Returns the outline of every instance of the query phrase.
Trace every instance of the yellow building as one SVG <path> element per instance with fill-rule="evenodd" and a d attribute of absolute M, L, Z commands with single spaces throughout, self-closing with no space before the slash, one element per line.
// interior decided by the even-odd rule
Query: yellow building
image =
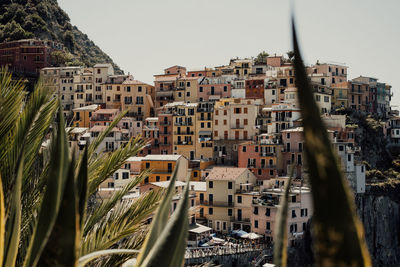
<path fill-rule="evenodd" d="M 122 110 L 120 111 L 128 110 L 128 116 L 136 118 L 137 121 L 141 121 L 148 117 L 152 116 L 152 110 L 154 106 L 152 96 L 151 98 L 151 93 L 154 87 L 143 82 L 137 80 L 133 80 L 133 77 L 130 76 L 125 79 L 119 79 L 113 83 L 110 81 L 106 86 L 106 101 L 105 101 L 107 108 L 116 108 Z"/>
<path fill-rule="evenodd" d="M 171 177 L 177 162 L 179 162 L 179 169 L 177 175 L 177 180 L 182 181 L 186 181 L 188 174 L 188 160 L 184 157 L 180 155 L 153 155 L 148 155 L 142 158 L 141 163 L 141 171 L 148 169 L 152 170 L 152 173 L 141 183 L 144 184 L 155 182 L 170 181 Z"/>
<path fill-rule="evenodd" d="M 347 108 L 348 106 L 348 82 L 343 82 L 341 83 L 331 84 L 332 88 L 333 93 L 332 98 L 332 107 L 333 109 L 337 109 L 342 107 Z"/>
<path fill-rule="evenodd" d="M 177 85 L 176 89 L 174 92 L 174 101 L 178 102 L 182 101 L 183 102 L 196 102 L 197 98 L 198 86 L 198 81 L 199 77 L 181 77 L 179 78 L 178 78 L 176 83 Z"/>
<path fill-rule="evenodd" d="M 100 106 L 96 104 L 92 104 L 94 105 L 85 106 L 78 108 L 73 109 L 74 126 L 77 127 L 82 127 L 89 128 L 90 126 L 91 117 L 93 112 L 97 111 L 100 107 Z"/>

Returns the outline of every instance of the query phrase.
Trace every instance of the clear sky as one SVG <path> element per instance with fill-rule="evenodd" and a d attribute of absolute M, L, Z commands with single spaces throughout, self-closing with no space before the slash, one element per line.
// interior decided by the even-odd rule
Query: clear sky
<path fill-rule="evenodd" d="M 230 58 L 255 56 L 263 50 L 271 54 L 283 54 L 291 49 L 290 20 L 290 8 L 288 0 L 206 0 L 58 0 L 61 7 L 69 14 L 72 23 L 85 33 L 126 72 L 130 72 L 136 79 L 153 84 L 153 75 L 162 73 L 164 68 L 174 65 L 186 66 L 188 70 L 227 64 Z M 349 68 L 349 79 L 361 75 L 374 77 L 393 86 L 394 97 L 391 104 L 400 108 L 400 76 L 399 72 L 400 52 L 400 0 L 301 0 L 295 2 L 295 9 L 298 32 L 304 58 L 307 63 L 315 63 L 318 58 L 322 62 L 332 62 L 345 63 Z"/>

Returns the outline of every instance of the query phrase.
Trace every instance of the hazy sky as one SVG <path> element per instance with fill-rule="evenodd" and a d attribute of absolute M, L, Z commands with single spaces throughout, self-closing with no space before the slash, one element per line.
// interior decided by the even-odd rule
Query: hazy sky
<path fill-rule="evenodd" d="M 260 51 L 264 50 L 271 54 L 282 54 L 291 50 L 290 17 L 289 1 L 278 0 L 120 0 L 58 0 L 61 7 L 69 14 L 72 23 L 85 33 L 126 72 L 130 72 L 136 79 L 153 84 L 153 75 L 162 73 L 164 68 L 174 65 L 181 65 L 193 69 L 228 64 L 231 57 L 255 57 Z M 393 86 L 394 97 L 391 104 L 400 108 L 400 76 L 399 72 L 400 52 L 400 19 L 398 14 L 400 7 L 400 0 L 301 0 L 296 2 L 295 8 L 299 37 L 305 62 L 315 64 L 316 60 L 343 63 L 349 67 L 349 79 L 361 75 L 374 77 Z"/>

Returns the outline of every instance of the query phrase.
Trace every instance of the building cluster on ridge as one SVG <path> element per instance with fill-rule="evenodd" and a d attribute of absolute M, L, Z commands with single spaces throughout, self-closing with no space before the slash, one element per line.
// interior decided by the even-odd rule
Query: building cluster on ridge
<path fill-rule="evenodd" d="M 77 153 L 95 138 L 124 110 L 128 112 L 101 144 L 99 151 L 113 151 L 124 145 L 133 137 L 141 135 L 149 142 L 140 155 L 128 159 L 125 165 L 104 183 L 99 190 L 100 195 L 107 197 L 145 169 L 153 169 L 152 174 L 130 193 L 132 198 L 154 188 L 166 186 L 178 161 L 180 165 L 176 187 L 181 189 L 188 176 L 191 181 L 191 223 L 201 222 L 216 231 L 227 232 L 238 229 L 255 232 L 271 241 L 280 197 L 292 167 L 294 170 L 294 180 L 290 195 L 288 223 L 289 240 L 293 242 L 304 230 L 312 212 L 310 189 L 307 185 L 307 164 L 304 154 L 302 119 L 297 97 L 294 68 L 291 61 L 281 56 L 268 56 L 263 63 L 255 63 L 253 59 L 232 59 L 228 65 L 189 71 L 183 66 L 173 66 L 154 76 L 154 86 L 134 79 L 132 75 L 114 75 L 111 64 L 98 64 L 92 67 L 48 67 L 41 70 L 42 79 L 59 94 L 66 118 L 72 120 L 74 128 L 70 130 L 70 146 L 76 148 Z M 388 137 L 394 144 L 400 141 L 400 126 L 390 106 L 391 86 L 370 77 L 359 77 L 348 81 L 347 67 L 343 65 L 318 62 L 307 69 L 316 100 L 333 146 L 340 158 L 340 164 L 354 192 L 362 194 L 365 190 L 365 166 L 360 160 L 360 148 L 356 146 L 354 129 L 346 124 L 346 116 L 336 114 L 337 110 L 349 109 L 378 116 L 388 121 Z"/>

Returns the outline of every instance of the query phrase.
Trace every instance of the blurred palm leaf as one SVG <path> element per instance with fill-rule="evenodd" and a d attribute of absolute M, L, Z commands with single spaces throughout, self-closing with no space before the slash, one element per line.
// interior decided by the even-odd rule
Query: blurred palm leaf
<path fill-rule="evenodd" d="M 8 215 L 4 242 L 5 256 L 4 263 L 3 261 L 4 266 L 15 266 L 16 262 L 20 237 L 21 213 L 21 192 L 23 171 L 24 157 L 23 152 L 18 159 L 17 176 L 15 180 L 15 185 L 13 188 L 10 204 L 10 209 Z M 3 247 L 0 248 L 3 249 Z"/>
<path fill-rule="evenodd" d="M 2 182 L 1 177 L 0 175 L 0 242 L 1 248 L 4 248 L 5 234 L 5 228 L 6 220 L 5 215 L 4 198 Z M 3 261 L 4 249 L 0 249 L 0 263 L 2 266 Z"/>
<path fill-rule="evenodd" d="M 170 211 L 170 207 L 171 203 L 175 190 L 175 182 L 177 178 L 177 171 L 179 167 L 179 161 L 176 165 L 171 178 L 170 183 L 164 196 L 160 204 L 152 222 L 150 231 L 147 236 L 141 252 L 138 257 L 137 261 L 136 266 L 140 266 L 154 245 L 164 229 L 166 223 L 167 223 Z"/>
<path fill-rule="evenodd" d="M 63 112 L 60 110 L 58 118 L 59 122 L 58 121 L 57 133 L 53 139 L 51 160 L 48 179 L 46 188 L 41 205 L 35 229 L 31 238 L 31 240 L 24 263 L 24 266 L 36 266 L 40 256 L 47 242 L 57 218 L 57 216 L 61 203 L 67 178 L 69 163 L 69 158 L 64 122 Z"/>
<path fill-rule="evenodd" d="M 287 264 L 287 221 L 288 211 L 289 193 L 293 176 L 294 168 L 294 164 L 291 168 L 291 172 L 288 180 L 285 185 L 284 190 L 284 194 L 280 200 L 280 206 L 277 218 L 277 222 L 275 232 L 274 241 L 275 239 L 274 246 L 274 264 L 278 267 L 285 267 Z"/>
<path fill-rule="evenodd" d="M 320 266 L 371 266 L 371 262 L 365 242 L 363 232 L 363 227 L 356 215 L 354 200 L 348 185 L 339 166 L 336 153 L 334 153 L 329 140 L 326 129 L 320 117 L 320 114 L 311 89 L 299 50 L 296 33 L 294 19 L 292 22 L 293 44 L 295 56 L 294 60 L 295 74 L 303 122 L 305 146 L 305 152 L 307 159 L 310 183 L 312 188 L 312 193 L 314 209 L 313 224 L 313 231 L 315 238 L 316 265 Z"/>

